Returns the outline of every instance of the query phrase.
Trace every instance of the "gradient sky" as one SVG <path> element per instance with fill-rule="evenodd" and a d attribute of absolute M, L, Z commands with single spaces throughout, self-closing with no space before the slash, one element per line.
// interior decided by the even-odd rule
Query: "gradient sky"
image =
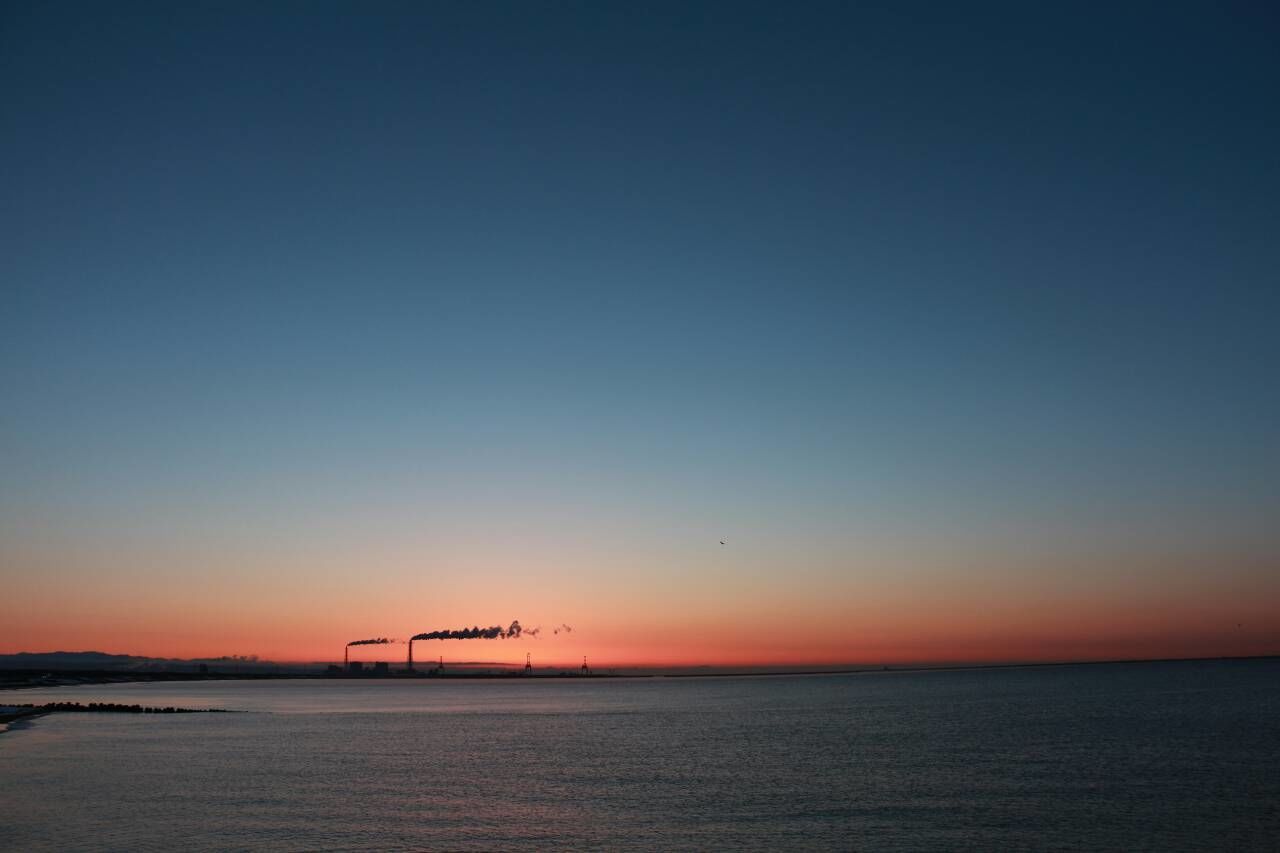
<path fill-rule="evenodd" d="M 0 652 L 82 649 L 174 656 L 253 654 L 280 659 L 339 659 L 346 640 L 480 624 L 574 624 L 574 634 L 530 642 L 441 643 L 418 654 L 508 660 L 688 663 L 900 662 L 1280 653 L 1280 16 L 1274 3 L 1160 4 L 312 3 L 5 3 L 0 23 Z"/>

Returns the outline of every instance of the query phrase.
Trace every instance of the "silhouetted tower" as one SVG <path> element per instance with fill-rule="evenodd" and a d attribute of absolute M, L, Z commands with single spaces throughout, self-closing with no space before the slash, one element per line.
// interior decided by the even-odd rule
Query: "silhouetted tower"
<path fill-rule="evenodd" d="M 413 649 L 413 641 L 411 638 L 408 643 L 408 647 L 407 670 L 411 672 L 414 670 L 412 653 Z"/>
<path fill-rule="evenodd" d="M 531 653 L 527 652 L 526 657 L 526 665 L 524 671 L 526 676 L 532 674 L 531 657 Z"/>
<path fill-rule="evenodd" d="M 442 654 L 439 659 L 438 668 L 438 670 L 442 672 L 443 670 L 443 661 Z"/>
<path fill-rule="evenodd" d="M 346 670 L 348 666 L 349 662 L 349 647 L 344 647 L 344 662 L 343 669 Z"/>
<path fill-rule="evenodd" d="M 582 676 L 588 676 L 590 672 L 588 667 L 587 662 L 586 656 L 584 656 L 581 671 Z"/>

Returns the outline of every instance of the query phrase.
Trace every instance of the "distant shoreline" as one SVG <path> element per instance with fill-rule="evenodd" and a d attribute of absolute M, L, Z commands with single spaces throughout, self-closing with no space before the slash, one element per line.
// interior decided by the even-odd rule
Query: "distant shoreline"
<path fill-rule="evenodd" d="M 1271 660 L 1280 659 L 1280 655 L 1256 655 L 1179 658 L 1142 658 L 1115 660 L 955 664 L 894 666 L 888 665 L 868 665 L 831 669 L 764 670 L 758 671 L 720 671 L 684 670 L 674 671 L 594 672 L 584 675 L 569 671 L 524 673 L 518 669 L 500 672 L 451 671 L 410 672 L 400 669 L 383 675 L 312 672 L 239 673 L 150 671 L 138 672 L 103 670 L 0 669 L 0 690 L 15 690 L 108 684 L 205 681 L 318 680 L 354 681 L 453 680 L 502 680 L 509 681 L 536 680 L 764 677 L 939 672 L 1030 668 L 1118 665 L 1123 664 Z M 0 715 L 0 724 L 7 721 Z"/>

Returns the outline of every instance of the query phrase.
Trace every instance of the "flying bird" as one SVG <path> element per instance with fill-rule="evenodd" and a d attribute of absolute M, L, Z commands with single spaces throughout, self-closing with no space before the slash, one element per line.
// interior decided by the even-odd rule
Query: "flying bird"
<path fill-rule="evenodd" d="M 722 546 L 726 544 L 727 543 L 723 540 L 720 540 L 720 543 Z"/>

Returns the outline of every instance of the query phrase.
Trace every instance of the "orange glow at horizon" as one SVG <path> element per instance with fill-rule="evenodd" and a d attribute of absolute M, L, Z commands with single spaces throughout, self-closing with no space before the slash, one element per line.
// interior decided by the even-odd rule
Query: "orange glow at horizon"
<path fill-rule="evenodd" d="M 595 556 L 558 552 L 448 554 L 441 568 L 422 571 L 418 548 L 360 553 L 281 552 L 237 561 L 220 554 L 172 553 L 148 547 L 110 556 L 63 549 L 6 554 L 10 595 L 0 606 L 0 653 L 89 650 L 181 659 L 247 655 L 282 662 L 341 662 L 346 641 L 373 636 L 400 638 L 435 629 L 520 622 L 526 629 L 542 626 L 540 639 L 418 641 L 415 660 L 489 661 L 519 666 L 531 652 L 535 666 L 577 669 L 584 654 L 593 667 L 875 665 L 1195 657 L 1280 654 L 1280 581 L 1266 557 L 1041 557 L 1001 554 L 880 553 L 830 566 L 812 558 L 777 573 L 764 558 L 748 560 L 716 551 L 696 565 L 676 563 L 668 570 L 650 552 L 601 572 Z M 408 649 L 400 645 L 351 647 L 351 659 L 403 664 Z M 45 579 L 54 568 L 74 581 L 52 596 Z M 347 569 L 362 558 L 376 567 L 355 579 Z M 562 621 L 574 625 L 573 633 L 550 633 Z M 177 577 L 167 567 L 180 561 L 189 571 Z M 521 565 L 520 572 L 491 569 L 491 565 Z"/>
<path fill-rule="evenodd" d="M 480 661 L 518 666 L 530 652 L 536 667 L 578 668 L 585 654 L 593 667 L 778 666 L 1018 662 L 1265 655 L 1280 652 L 1280 626 L 1266 608 L 1154 613 L 1099 613 L 1091 617 L 1082 611 L 1047 607 L 1024 613 L 1020 618 L 984 620 L 980 613 L 917 612 L 917 623 L 900 623 L 891 616 L 843 628 L 821 619 L 799 631 L 784 618 L 759 617 L 746 628 L 729 618 L 688 622 L 609 624 L 579 623 L 573 634 L 519 639 L 420 641 L 414 643 L 414 661 Z M 344 647 L 353 636 L 385 632 L 344 631 L 298 619 L 266 627 L 217 619 L 207 631 L 180 617 L 155 615 L 123 624 L 113 618 L 79 620 L 73 624 L 19 617 L 9 622 L 0 652 L 89 650 L 170 658 L 189 658 L 255 654 L 261 659 L 282 662 L 342 662 L 344 649 L 353 661 L 389 661 L 394 667 L 406 661 L 407 643 Z M 1128 630 L 1115 629 L 1123 621 Z"/>

